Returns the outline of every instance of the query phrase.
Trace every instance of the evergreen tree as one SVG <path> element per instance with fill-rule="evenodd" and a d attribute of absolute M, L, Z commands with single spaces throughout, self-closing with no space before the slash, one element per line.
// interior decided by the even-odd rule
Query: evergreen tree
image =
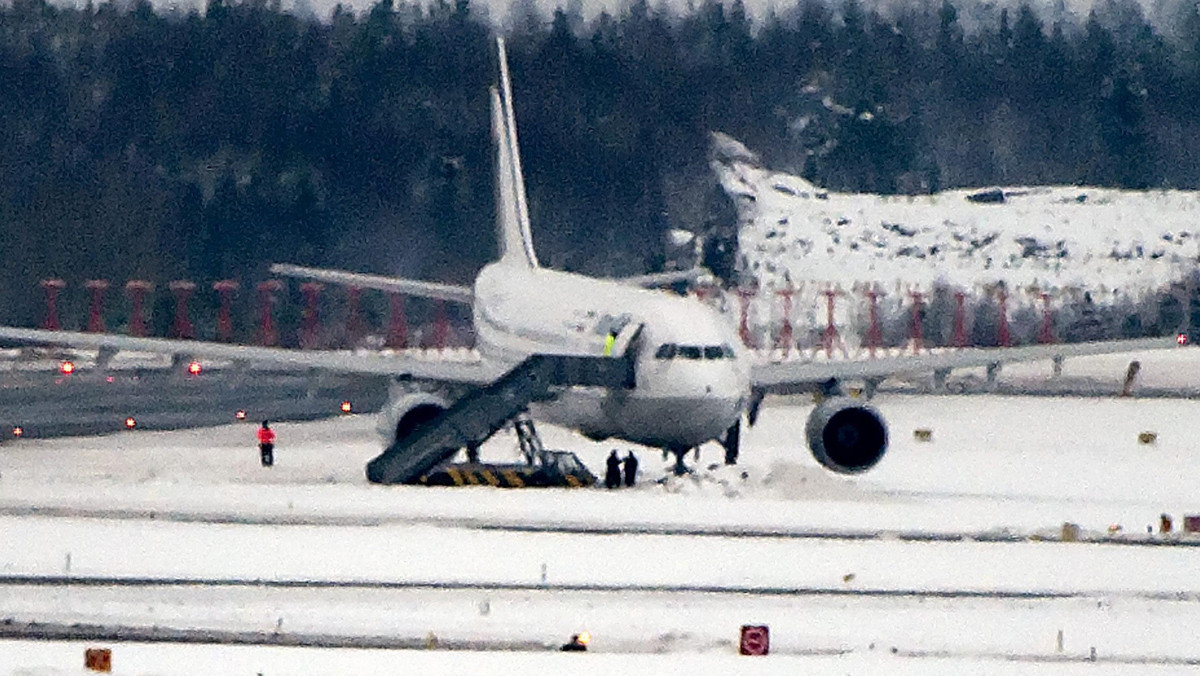
<path fill-rule="evenodd" d="M 3 322 L 39 322 L 38 279 L 62 276 L 73 286 L 90 277 L 173 279 L 239 278 L 249 288 L 273 261 L 284 260 L 464 282 L 494 253 L 492 162 L 487 87 L 495 82 L 494 25 L 467 0 L 435 0 L 426 4 L 381 0 L 361 14 L 340 6 L 325 18 L 283 11 L 278 0 L 208 0 L 203 11 L 164 12 L 144 0 L 69 7 L 36 0 L 0 4 L 0 246 L 18 254 L 0 273 Z M 675 12 L 643 0 L 585 20 L 578 0 L 545 17 L 534 3 L 520 0 L 507 31 L 530 204 L 540 256 L 553 265 L 604 274 L 644 272 L 656 262 L 665 228 L 711 229 L 724 206 L 710 200 L 709 132 L 722 130 L 746 142 L 772 166 L 800 172 L 827 189 L 891 192 L 1003 183 L 1197 187 L 1200 182 L 1200 12 L 1188 4 L 1149 10 L 1172 20 L 1153 24 L 1137 0 L 1102 0 L 1079 26 L 1065 8 L 968 6 L 945 0 L 930 5 L 878 6 L 855 0 L 800 0 L 752 18 L 741 0 L 706 0 Z M 737 254 L 708 240 L 706 257 L 728 261 Z"/>

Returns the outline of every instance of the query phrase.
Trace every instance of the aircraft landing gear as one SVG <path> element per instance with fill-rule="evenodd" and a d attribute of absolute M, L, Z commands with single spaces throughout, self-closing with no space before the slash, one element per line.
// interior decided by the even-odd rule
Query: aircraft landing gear
<path fill-rule="evenodd" d="M 668 450 L 675 455 L 676 460 L 674 470 L 674 474 L 677 476 L 681 476 L 686 474 L 690 471 L 684 463 L 684 459 L 690 449 L 686 447 L 675 447 Z"/>
<path fill-rule="evenodd" d="M 740 420 L 732 425 L 727 431 L 722 439 L 721 443 L 725 450 L 725 465 L 736 465 L 740 450 L 741 421 Z"/>

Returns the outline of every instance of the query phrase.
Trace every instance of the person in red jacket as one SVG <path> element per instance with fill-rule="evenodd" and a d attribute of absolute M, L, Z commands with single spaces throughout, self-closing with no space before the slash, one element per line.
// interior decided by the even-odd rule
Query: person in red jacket
<path fill-rule="evenodd" d="M 269 427 L 269 421 L 263 421 L 261 428 L 257 432 L 257 437 L 259 444 L 260 453 L 262 466 L 270 468 L 273 464 L 273 453 L 276 436 L 275 432 Z"/>

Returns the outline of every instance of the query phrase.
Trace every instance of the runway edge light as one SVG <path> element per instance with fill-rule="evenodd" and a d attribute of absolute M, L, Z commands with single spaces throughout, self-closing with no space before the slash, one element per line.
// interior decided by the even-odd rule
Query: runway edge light
<path fill-rule="evenodd" d="M 1071 522 L 1064 522 L 1061 527 L 1060 536 L 1060 541 L 1069 543 L 1078 542 L 1080 539 L 1081 533 L 1081 529 L 1079 525 Z"/>
<path fill-rule="evenodd" d="M 766 656 L 769 652 L 769 627 L 765 625 L 742 625 L 739 646 L 739 654 L 749 656 Z"/>
<path fill-rule="evenodd" d="M 95 672 L 112 673 L 112 659 L 111 650 L 107 648 L 86 648 L 84 657 L 85 669 Z"/>

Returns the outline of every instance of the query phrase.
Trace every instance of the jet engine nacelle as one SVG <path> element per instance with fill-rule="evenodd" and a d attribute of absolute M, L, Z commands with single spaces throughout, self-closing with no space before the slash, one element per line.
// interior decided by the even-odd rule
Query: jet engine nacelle
<path fill-rule="evenodd" d="M 424 392 L 408 392 L 390 398 L 379 414 L 376 429 L 385 447 L 406 436 L 422 424 L 430 421 L 449 408 L 450 403 L 436 394 Z"/>
<path fill-rule="evenodd" d="M 887 428 L 881 414 L 872 407 L 860 401 L 846 397 L 833 397 L 825 400 L 815 407 L 808 419 L 806 426 L 806 435 L 809 446 L 817 461 L 828 470 L 843 474 L 856 474 L 869 470 L 882 458 L 887 448 Z"/>

